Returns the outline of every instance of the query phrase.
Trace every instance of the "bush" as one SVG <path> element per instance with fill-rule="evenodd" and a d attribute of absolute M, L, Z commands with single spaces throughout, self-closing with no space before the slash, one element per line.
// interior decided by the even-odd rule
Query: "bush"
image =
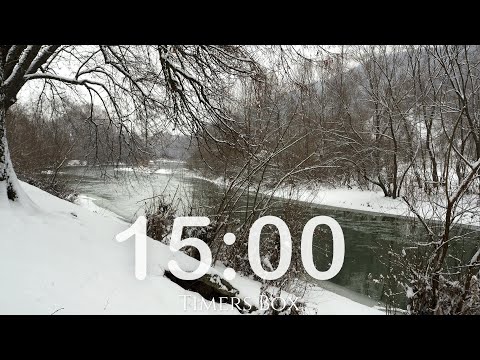
<path fill-rule="evenodd" d="M 147 236 L 148 236 L 155 240 L 166 243 L 166 237 L 171 234 L 176 213 L 176 211 L 172 203 L 167 203 L 164 197 L 156 197 L 146 207 L 145 211 L 147 222 Z"/>

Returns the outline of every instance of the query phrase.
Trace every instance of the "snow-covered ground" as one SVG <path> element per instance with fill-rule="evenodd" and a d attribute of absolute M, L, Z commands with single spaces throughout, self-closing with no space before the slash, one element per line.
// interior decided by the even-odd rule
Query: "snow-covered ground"
<path fill-rule="evenodd" d="M 323 186 L 318 184 L 312 185 L 296 185 L 295 187 L 285 186 L 281 186 L 276 189 L 273 194 L 276 197 L 301 201 L 316 204 L 354 210 L 372 212 L 392 215 L 407 216 L 412 215 L 405 202 L 401 199 L 393 199 L 384 196 L 383 192 L 379 191 L 371 191 L 354 188 L 340 187 L 336 188 Z M 210 179 L 200 176 L 195 176 L 214 183 L 220 186 L 228 186 L 228 183 L 222 178 Z M 261 188 L 260 192 L 267 195 L 272 194 L 273 190 L 268 188 Z"/>
<path fill-rule="evenodd" d="M 409 211 L 407 205 L 400 199 L 394 199 L 385 197 L 382 192 L 361 190 L 353 188 L 349 189 L 345 187 L 339 188 L 330 188 L 319 186 L 314 188 L 300 187 L 297 189 L 293 189 L 286 187 L 280 188 L 275 192 L 275 196 L 286 198 L 292 198 L 301 201 L 347 209 L 372 212 L 395 215 L 400 215 L 409 216 Z"/>
<path fill-rule="evenodd" d="M 146 280 L 137 280 L 134 275 L 134 240 L 117 243 L 114 236 L 129 226 L 115 215 L 95 206 L 89 198 L 81 198 L 80 202 L 84 207 L 61 200 L 28 184 L 22 183 L 22 187 L 35 204 L 27 206 L 9 202 L 0 207 L 0 226 L 1 230 L 0 249 L 0 314 L 227 314 L 240 314 L 229 307 L 219 308 L 200 306 L 203 298 L 199 294 L 186 291 L 163 276 L 169 259 L 175 258 L 184 270 L 192 270 L 197 267 L 197 261 L 180 252 L 172 254 L 167 246 L 154 240 L 148 239 L 148 271 Z M 324 314 L 383 314 L 380 310 L 363 305 L 315 286 L 306 295 L 308 313 Z M 240 297 L 248 296 L 258 303 L 260 283 L 238 276 L 231 282 L 240 292 Z M 210 273 L 221 274 L 224 267 L 210 268 Z"/>
<path fill-rule="evenodd" d="M 390 197 L 385 197 L 382 191 L 377 191 L 365 190 L 353 187 L 349 188 L 345 187 L 329 187 L 318 184 L 309 185 L 281 186 L 276 189 L 261 188 L 260 192 L 267 195 L 271 195 L 273 191 L 273 196 L 286 199 L 291 199 L 316 204 L 351 210 L 370 212 L 390 215 L 410 217 L 416 217 L 416 215 L 410 210 L 405 201 L 400 198 L 394 199 Z M 436 220 L 442 219 L 445 214 L 445 196 L 439 195 L 435 198 L 433 196 L 428 199 L 421 189 L 415 199 L 415 208 L 423 218 Z M 454 220 L 458 223 L 471 226 L 480 227 L 480 213 L 476 210 L 478 206 L 476 203 L 480 204 L 480 196 L 476 195 L 465 195 L 459 202 L 459 209 L 464 209 L 464 212 L 458 211 L 461 214 Z M 207 179 L 201 176 L 195 176 L 214 183 L 220 186 L 227 186 L 228 184 L 223 178 L 211 179 Z"/>
<path fill-rule="evenodd" d="M 294 189 L 287 187 L 278 188 L 275 192 L 275 196 L 329 206 L 354 210 L 386 214 L 399 216 L 414 217 L 416 216 L 408 207 L 405 201 L 399 198 L 395 199 L 389 197 L 385 197 L 382 191 L 375 191 L 361 190 L 357 188 L 348 188 L 344 187 L 338 188 L 326 187 L 321 185 L 317 185 L 313 187 L 299 186 Z M 415 199 L 410 198 L 411 202 L 415 201 L 414 206 L 416 210 L 423 218 L 438 220 L 444 218 L 446 212 L 445 201 L 445 196 L 439 195 L 436 198 L 432 197 L 428 199 L 426 195 L 420 190 Z M 459 209 L 464 209 L 465 211 L 455 219 L 456 222 L 466 225 L 480 227 L 480 214 L 476 209 L 475 201 L 480 203 L 480 197 L 476 195 L 465 195 L 459 202 Z M 268 194 L 269 190 L 262 191 Z"/>

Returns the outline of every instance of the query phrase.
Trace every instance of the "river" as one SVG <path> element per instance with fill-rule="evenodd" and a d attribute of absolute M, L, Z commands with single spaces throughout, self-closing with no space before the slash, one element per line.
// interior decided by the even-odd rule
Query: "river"
<path fill-rule="evenodd" d="M 333 217 L 342 227 L 345 238 L 345 258 L 343 267 L 337 276 L 327 282 L 320 282 L 321 286 L 359 302 L 369 305 L 384 301 L 382 275 L 386 275 L 389 249 L 401 250 L 410 240 L 423 235 L 423 230 L 419 223 L 401 217 L 341 209 L 308 203 L 296 202 L 305 211 L 305 222 L 313 216 L 326 215 Z M 148 173 L 141 170 L 133 172 L 128 167 L 114 173 L 120 175 L 120 180 L 112 178 L 113 168 L 100 171 L 93 168 L 79 167 L 67 167 L 61 174 L 78 193 L 91 197 L 96 205 L 114 212 L 127 221 L 133 222 L 137 216 L 142 215 L 145 204 L 154 196 L 162 194 L 171 198 L 175 195 L 176 207 L 181 210 L 193 205 L 203 207 L 206 215 L 214 213 L 214 206 L 223 195 L 222 188 L 213 182 L 199 177 L 188 170 L 182 162 L 159 161 L 149 166 Z M 454 255 L 464 259 L 471 258 L 478 244 L 479 232 L 474 232 L 455 245 Z M 325 256 L 325 251 L 314 243 L 314 253 L 316 266 Z M 276 215 L 287 200 L 277 199 L 272 215 Z M 404 299 L 398 305 L 405 306 Z M 467 229 L 457 231 L 472 232 Z"/>

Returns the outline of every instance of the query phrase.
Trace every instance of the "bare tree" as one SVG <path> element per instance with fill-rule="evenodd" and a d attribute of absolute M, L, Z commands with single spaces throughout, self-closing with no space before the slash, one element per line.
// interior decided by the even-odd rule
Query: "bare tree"
<path fill-rule="evenodd" d="M 18 185 L 10 158 L 6 136 L 5 117 L 10 107 L 16 102 L 18 94 L 27 82 L 44 82 L 41 98 L 49 88 L 56 96 L 53 100 L 61 100 L 63 91 L 68 90 L 79 97 L 84 97 L 91 107 L 87 120 L 92 122 L 95 104 L 102 104 L 110 125 L 116 127 L 120 138 L 127 138 L 142 128 L 146 136 L 150 127 L 161 121 L 166 121 L 183 131 L 202 130 L 206 136 L 212 136 L 207 126 L 222 124 L 222 129 L 232 130 L 231 121 L 224 109 L 228 99 L 228 91 L 234 86 L 236 78 L 246 76 L 255 77 L 260 73 L 258 64 L 244 46 L 179 46 L 175 45 L 133 46 L 69 46 L 47 45 L 1 45 L 0 50 L 0 202 L 20 200 L 25 197 Z M 127 146 L 134 147 L 135 141 L 126 141 Z"/>
<path fill-rule="evenodd" d="M 411 211 L 419 220 L 425 231 L 426 236 L 410 244 L 394 257 L 399 270 L 400 283 L 406 290 L 410 312 L 414 314 L 478 314 L 480 310 L 479 262 L 480 250 L 474 240 L 470 239 L 472 247 L 471 253 L 456 254 L 454 249 L 466 239 L 465 233 L 475 232 L 461 225 L 478 225 L 480 204 L 478 192 L 480 164 L 477 142 L 479 133 L 478 120 L 478 77 L 480 69 L 480 59 L 477 46 L 423 46 L 407 49 L 408 58 L 409 88 L 413 90 L 407 98 L 410 110 L 408 119 L 412 124 L 413 145 L 418 149 L 412 160 L 413 167 L 423 167 L 423 174 L 414 173 L 418 187 L 412 186 L 401 195 Z"/>

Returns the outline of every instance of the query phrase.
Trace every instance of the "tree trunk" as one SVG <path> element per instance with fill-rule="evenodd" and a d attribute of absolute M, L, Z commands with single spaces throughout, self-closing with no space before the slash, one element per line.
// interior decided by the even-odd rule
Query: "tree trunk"
<path fill-rule="evenodd" d="M 3 49 L 0 49 L 0 204 L 4 203 L 6 199 L 15 200 L 16 196 L 13 186 L 10 181 L 9 170 L 10 159 L 8 151 L 8 146 L 6 137 L 5 120 L 7 108 L 6 109 L 5 90 L 1 85 L 4 79 L 4 69 L 6 56 L 3 52 Z"/>
<path fill-rule="evenodd" d="M 387 188 L 388 184 L 387 186 L 384 185 L 379 176 L 379 178 L 378 176 L 379 181 L 378 183 L 374 183 L 376 184 L 381 188 L 383 192 L 385 197 L 391 197 L 391 193 L 390 189 Z"/>
<path fill-rule="evenodd" d="M 0 94 L 0 209 L 6 204 L 15 202 L 32 209 L 37 209 L 37 208 L 25 192 L 21 186 L 14 171 L 10 156 L 6 134 L 5 120 L 7 109 L 5 108 L 2 94 Z"/>
<path fill-rule="evenodd" d="M 16 180 L 13 169 L 8 149 L 8 145 L 6 136 L 5 121 L 6 110 L 5 107 L 0 105 L 0 202 L 2 202 L 6 196 L 9 200 L 14 201 L 18 198 L 16 186 Z M 0 99 L 0 104 L 4 104 L 1 98 Z"/>
<path fill-rule="evenodd" d="M 6 134 L 6 116 L 9 106 L 13 103 L 10 98 L 7 98 L 6 90 L 2 85 L 4 81 L 5 74 L 4 72 L 6 64 L 6 55 L 3 48 L 0 47 L 0 208 L 7 204 L 14 202 L 20 203 L 32 209 L 36 209 L 34 204 L 22 189 L 14 171 L 10 156 Z"/>
<path fill-rule="evenodd" d="M 426 147 L 430 158 L 433 186 L 436 190 L 439 187 L 438 167 L 433 147 L 432 136 L 432 129 L 433 123 L 434 109 L 433 108 L 429 119 L 426 118 L 426 111 L 424 111 L 424 116 L 427 133 L 426 136 Z"/>
<path fill-rule="evenodd" d="M 3 197 L 7 196 L 9 200 L 16 200 L 16 194 L 14 189 L 9 176 L 11 166 L 10 159 L 8 151 L 8 146 L 6 137 L 5 124 L 5 116 L 6 112 L 4 106 L 0 106 L 0 196 Z M 1 98 L 0 97 L 0 104 L 4 103 Z"/>

